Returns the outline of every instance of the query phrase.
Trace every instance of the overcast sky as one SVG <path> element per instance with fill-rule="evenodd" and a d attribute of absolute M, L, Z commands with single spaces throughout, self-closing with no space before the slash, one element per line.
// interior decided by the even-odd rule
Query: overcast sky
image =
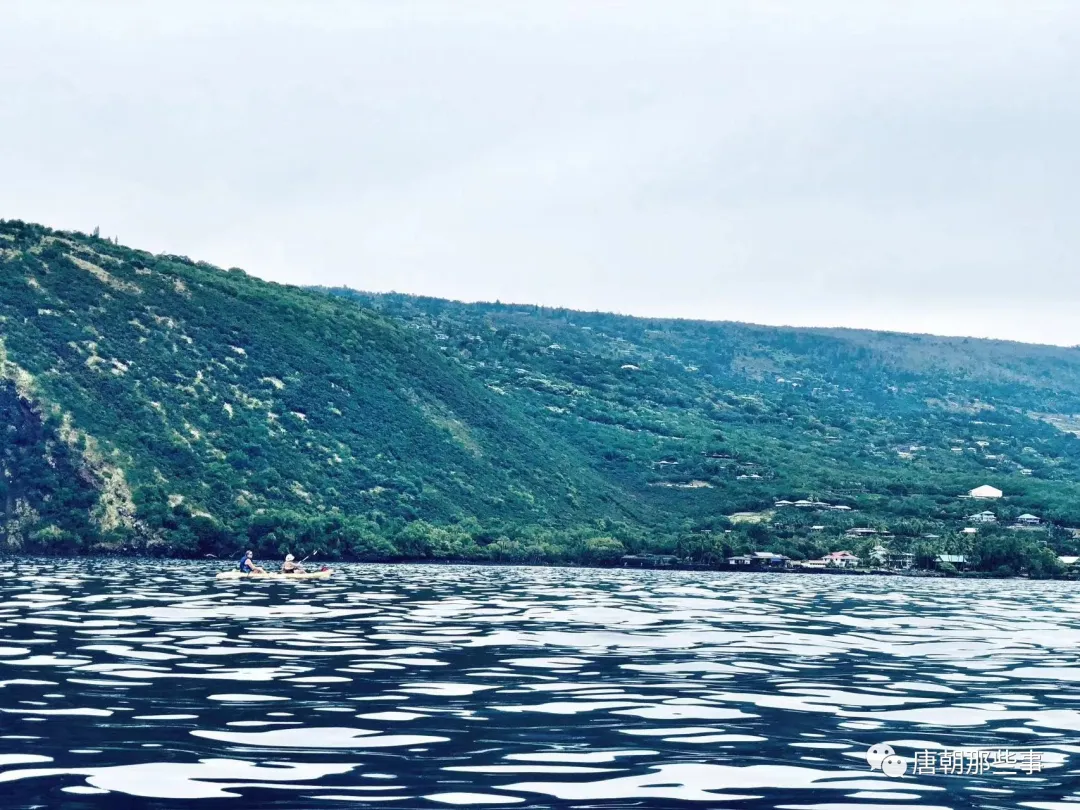
<path fill-rule="evenodd" d="M 0 216 L 117 236 L 125 244 L 238 267 L 276 281 L 657 315 L 805 325 L 837 325 L 1008 338 L 1073 345 L 1080 339 L 1080 2 L 892 1 L 548 0 L 133 2 L 0 0 Z"/>

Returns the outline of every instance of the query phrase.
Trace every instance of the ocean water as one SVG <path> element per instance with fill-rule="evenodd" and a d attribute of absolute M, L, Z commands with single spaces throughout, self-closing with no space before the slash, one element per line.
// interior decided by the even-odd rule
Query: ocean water
<path fill-rule="evenodd" d="M 216 582 L 214 565 L 86 560 L 6 561 L 0 574 L 0 805 L 4 808 L 382 807 L 781 808 L 1034 808 L 1080 810 L 1080 596 L 1074 583 L 419 565 L 345 565 L 327 582 Z"/>

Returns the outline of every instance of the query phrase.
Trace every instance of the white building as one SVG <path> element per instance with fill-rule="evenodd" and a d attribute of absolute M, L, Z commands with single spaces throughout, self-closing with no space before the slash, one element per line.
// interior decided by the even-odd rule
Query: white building
<path fill-rule="evenodd" d="M 853 554 L 849 551 L 839 551 L 825 555 L 822 559 L 828 567 L 852 568 L 857 567 L 860 561 L 858 557 Z"/>
<path fill-rule="evenodd" d="M 979 499 L 994 499 L 1001 498 L 1003 494 L 1002 490 L 996 488 L 988 485 L 982 485 L 968 492 L 969 497 Z"/>
<path fill-rule="evenodd" d="M 973 523 L 988 524 L 997 522 L 997 518 L 995 514 L 987 510 L 977 514 L 968 517 L 968 521 Z"/>

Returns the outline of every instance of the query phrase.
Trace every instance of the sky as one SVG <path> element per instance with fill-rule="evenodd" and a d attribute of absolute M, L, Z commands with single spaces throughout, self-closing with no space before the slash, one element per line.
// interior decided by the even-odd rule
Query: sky
<path fill-rule="evenodd" d="M 117 237 L 124 244 L 240 268 L 272 281 L 660 316 L 796 325 L 847 326 L 1077 345 L 1080 334 L 1080 2 L 978 0 L 941 2 L 714 0 L 397 0 L 229 1 L 0 0 L 0 216 Z"/>

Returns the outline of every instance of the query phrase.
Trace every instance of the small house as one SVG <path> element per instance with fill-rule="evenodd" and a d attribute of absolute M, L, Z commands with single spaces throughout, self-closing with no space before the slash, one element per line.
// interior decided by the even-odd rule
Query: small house
<path fill-rule="evenodd" d="M 965 555 L 946 554 L 939 554 L 936 558 L 936 562 L 939 566 L 943 564 L 949 564 L 958 569 L 962 569 L 967 567 L 968 563 L 967 559 Z"/>
<path fill-rule="evenodd" d="M 879 533 L 877 529 L 869 528 L 852 528 L 847 530 L 845 534 L 850 537 L 864 537 L 876 535 Z"/>
<path fill-rule="evenodd" d="M 727 558 L 728 564 L 734 566 L 742 566 L 760 568 L 787 568 L 790 562 L 789 558 L 783 555 L 760 551 L 748 553 Z"/>
<path fill-rule="evenodd" d="M 890 552 L 886 560 L 885 564 L 887 568 L 895 570 L 907 570 L 913 568 L 915 564 L 915 554 L 908 552 Z"/>
<path fill-rule="evenodd" d="M 791 561 L 787 556 L 770 552 L 757 551 L 752 553 L 754 564 L 770 567 L 787 567 Z"/>
<path fill-rule="evenodd" d="M 969 491 L 968 497 L 978 499 L 997 499 L 1003 496 L 1002 490 L 996 488 L 988 485 L 983 485 Z"/>
<path fill-rule="evenodd" d="M 974 535 L 978 533 L 978 529 L 974 527 L 966 527 L 959 533 L 966 535 Z"/>
<path fill-rule="evenodd" d="M 893 551 L 883 546 L 877 545 L 870 553 L 871 559 L 879 566 L 893 570 L 906 570 L 914 567 L 914 554 L 906 552 L 899 552 Z"/>
<path fill-rule="evenodd" d="M 1041 525 L 1041 519 L 1033 514 L 1026 513 L 1019 516 L 1016 520 L 1016 525 L 1023 527 L 1037 527 Z"/>
<path fill-rule="evenodd" d="M 987 510 L 968 517 L 969 522 L 981 524 L 991 524 L 997 522 L 997 516 L 992 512 Z"/>
<path fill-rule="evenodd" d="M 829 553 L 822 558 L 826 566 L 842 568 L 853 568 L 858 566 L 860 561 L 858 557 L 851 552 L 847 550 Z"/>

